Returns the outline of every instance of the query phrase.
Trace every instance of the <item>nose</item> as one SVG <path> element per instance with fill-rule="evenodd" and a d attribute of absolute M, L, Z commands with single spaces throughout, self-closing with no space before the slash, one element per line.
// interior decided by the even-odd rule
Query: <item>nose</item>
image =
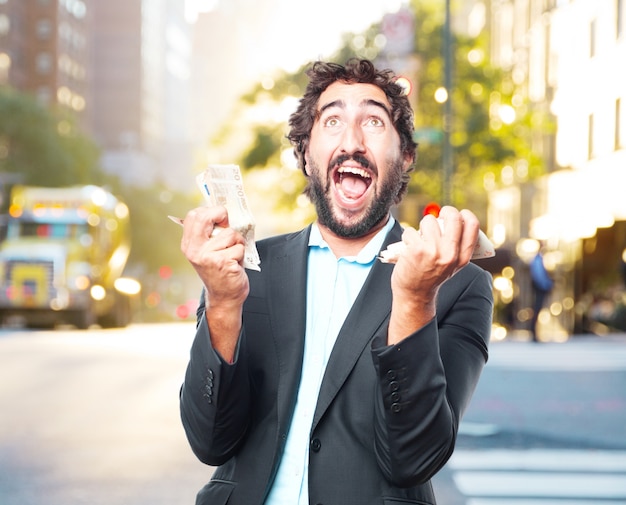
<path fill-rule="evenodd" d="M 365 147 L 364 136 L 362 130 L 359 126 L 350 126 L 344 130 L 341 141 L 341 151 L 347 154 L 360 153 L 365 152 Z"/>

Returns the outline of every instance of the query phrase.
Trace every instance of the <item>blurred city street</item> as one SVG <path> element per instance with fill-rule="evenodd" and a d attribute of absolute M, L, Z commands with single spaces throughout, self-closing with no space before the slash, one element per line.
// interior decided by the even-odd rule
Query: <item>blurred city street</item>
<path fill-rule="evenodd" d="M 195 459 L 186 441 L 178 413 L 178 394 L 193 333 L 193 324 L 135 326 L 117 331 L 88 331 L 64 330 L 44 332 L 0 332 L 0 485 L 0 504 L 5 505 L 47 504 L 52 505 L 193 504 L 197 491 L 209 478 L 210 470 Z"/>
<path fill-rule="evenodd" d="M 456 450 L 446 468 L 436 478 L 440 501 L 445 505 L 582 505 L 605 503 L 626 503 L 626 334 L 605 337 L 574 336 L 565 343 L 536 344 L 520 341 L 491 343 L 491 356 L 461 427 Z"/>
<path fill-rule="evenodd" d="M 208 165 L 235 165 L 246 185 L 251 214 L 246 226 L 254 241 L 304 228 L 316 218 L 316 207 L 307 195 L 310 136 L 289 135 L 296 111 L 307 102 L 305 70 L 317 59 L 341 63 L 356 56 L 394 73 L 414 111 L 412 129 L 393 114 L 394 129 L 404 129 L 420 147 L 403 199 L 390 210 L 400 224 L 418 229 L 423 217 L 449 205 L 474 212 L 497 255 L 478 260 L 493 279 L 494 307 L 490 358 L 460 429 L 455 454 L 433 481 L 439 505 L 626 505 L 626 197 L 626 0 L 467 0 L 436 2 L 413 0 L 344 1 L 242 0 L 0 0 L 0 326 L 0 403 L 0 505 L 190 505 L 213 471 L 194 457 L 180 422 L 178 397 L 194 332 L 193 318 L 200 293 L 196 272 L 181 250 L 181 228 L 167 220 L 168 215 L 184 217 L 202 201 L 196 179 Z M 377 191 L 389 168 L 373 164 L 379 142 L 357 145 L 376 172 L 374 179 L 324 163 L 341 181 Z M 361 197 L 348 190 L 350 208 Z"/>
<path fill-rule="evenodd" d="M 0 504 L 5 505 L 123 505 L 184 505 L 194 503 L 196 493 L 209 477 L 211 470 L 195 459 L 186 441 L 179 419 L 177 398 L 193 333 L 193 324 L 134 325 L 121 330 L 0 331 Z M 521 341 L 493 342 L 489 361 L 461 429 L 456 452 L 446 468 L 434 479 L 440 505 L 544 505 L 626 503 L 626 334 L 603 337 L 573 337 L 566 343 L 533 344 Z"/>

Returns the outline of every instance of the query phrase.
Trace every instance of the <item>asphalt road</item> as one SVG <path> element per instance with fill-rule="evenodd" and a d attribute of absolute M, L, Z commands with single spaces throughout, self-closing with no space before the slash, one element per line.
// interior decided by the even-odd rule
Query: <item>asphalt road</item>
<path fill-rule="evenodd" d="M 0 332 L 0 505 L 143 505 L 187 505 L 195 503 L 195 493 L 210 477 L 210 469 L 195 459 L 186 441 L 178 415 L 178 392 L 183 376 L 194 325 L 136 325 L 124 330 L 100 331 Z"/>
<path fill-rule="evenodd" d="M 626 335 L 615 335 L 606 337 L 577 336 L 564 343 L 537 344 L 526 342 L 492 343 L 491 356 L 462 424 L 455 452 L 448 464 L 435 480 L 441 505 L 573 505 L 626 504 Z"/>
<path fill-rule="evenodd" d="M 192 324 L 135 325 L 123 330 L 0 331 L 0 505 L 192 505 L 196 494 L 210 476 L 211 469 L 196 460 L 188 446 L 178 415 L 178 396 L 194 331 Z M 604 338 L 575 338 L 566 344 L 493 343 L 491 357 L 463 423 L 454 457 L 434 481 L 440 505 L 532 505 L 626 503 L 626 336 Z M 590 488 L 603 489 L 601 496 Z"/>

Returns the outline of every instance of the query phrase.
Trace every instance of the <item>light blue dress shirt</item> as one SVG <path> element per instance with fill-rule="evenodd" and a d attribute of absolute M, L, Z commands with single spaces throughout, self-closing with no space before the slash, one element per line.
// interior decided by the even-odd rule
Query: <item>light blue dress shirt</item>
<path fill-rule="evenodd" d="M 316 223 L 312 225 L 309 242 L 307 285 L 306 330 L 302 376 L 295 409 L 284 452 L 273 487 L 266 501 L 266 505 L 308 505 L 308 477 L 309 440 L 313 417 L 322 380 L 329 357 L 340 329 L 377 257 L 386 236 L 396 221 L 391 216 L 387 223 L 356 256 L 336 258 L 323 239 Z"/>

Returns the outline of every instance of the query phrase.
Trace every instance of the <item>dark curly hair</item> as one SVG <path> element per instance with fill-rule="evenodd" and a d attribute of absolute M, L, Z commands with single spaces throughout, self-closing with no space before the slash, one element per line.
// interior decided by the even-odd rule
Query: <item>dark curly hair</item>
<path fill-rule="evenodd" d="M 385 93 L 391 105 L 392 111 L 392 122 L 400 137 L 402 154 L 415 160 L 417 144 L 413 137 L 414 126 L 413 121 L 413 112 L 403 88 L 396 82 L 397 76 L 390 70 L 378 70 L 371 61 L 365 59 L 351 58 L 343 65 L 330 62 L 316 61 L 306 72 L 309 82 L 297 109 L 290 117 L 289 122 L 290 130 L 287 137 L 293 145 L 299 168 L 305 171 L 305 153 L 310 140 L 310 134 L 317 115 L 317 107 L 319 98 L 329 85 L 337 81 L 348 83 L 363 83 L 376 85 Z M 408 170 L 405 176 L 408 184 Z"/>

